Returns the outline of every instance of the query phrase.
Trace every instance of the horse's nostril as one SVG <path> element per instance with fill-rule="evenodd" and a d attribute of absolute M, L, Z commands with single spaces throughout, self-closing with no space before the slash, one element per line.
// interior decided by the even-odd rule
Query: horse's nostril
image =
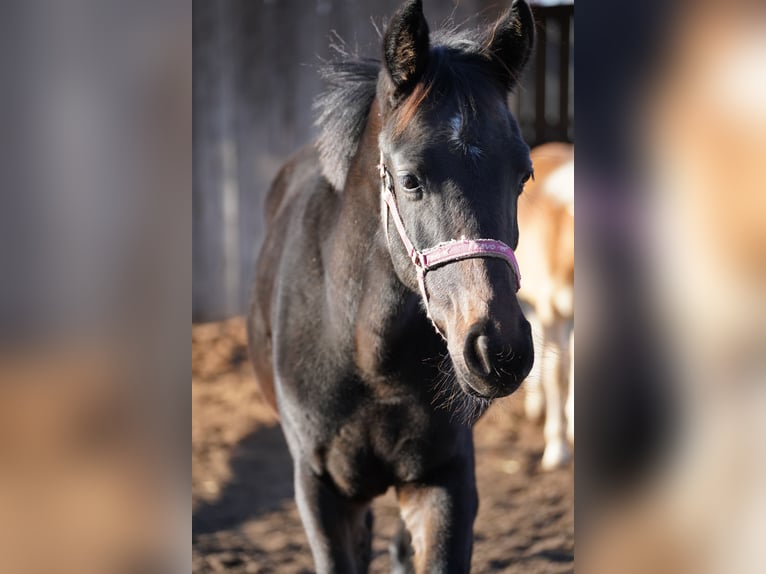
<path fill-rule="evenodd" d="M 488 336 L 479 334 L 475 332 L 470 334 L 466 342 L 464 352 L 464 357 L 467 365 L 471 371 L 480 376 L 489 376 L 492 372 L 492 367 L 490 345 L 490 340 Z"/>
<path fill-rule="evenodd" d="M 481 365 L 484 371 L 484 374 L 488 375 L 491 373 L 492 367 L 489 352 L 489 339 L 486 335 L 482 335 L 477 337 L 475 345 L 478 358 Z"/>

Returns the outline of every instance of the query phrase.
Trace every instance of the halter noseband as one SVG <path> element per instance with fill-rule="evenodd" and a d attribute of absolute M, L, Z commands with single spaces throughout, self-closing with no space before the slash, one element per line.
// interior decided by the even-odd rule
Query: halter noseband
<path fill-rule="evenodd" d="M 381 206 L 383 213 L 383 225 L 388 245 L 390 250 L 390 239 L 388 233 L 388 216 L 392 217 L 396 228 L 404 246 L 416 270 L 418 284 L 426 307 L 426 314 L 441 337 L 446 338 L 434 321 L 430 313 L 428 293 L 425 282 L 425 276 L 428 271 L 463 259 L 492 257 L 502 259 L 510 266 L 515 278 L 515 291 L 519 290 L 521 277 L 513 249 L 503 242 L 492 239 L 463 239 L 447 241 L 421 251 L 416 248 L 408 236 L 398 209 L 393 179 L 385 164 L 382 150 L 378 167 L 381 179 Z"/>

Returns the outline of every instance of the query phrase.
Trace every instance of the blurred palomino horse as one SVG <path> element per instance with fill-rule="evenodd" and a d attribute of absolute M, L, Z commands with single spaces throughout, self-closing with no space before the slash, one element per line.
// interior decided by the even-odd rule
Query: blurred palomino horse
<path fill-rule="evenodd" d="M 541 466 L 547 470 L 563 466 L 571 459 L 571 451 L 567 440 L 574 441 L 574 372 L 573 368 L 574 322 L 574 152 L 571 144 L 551 143 L 534 148 L 531 153 L 536 178 L 528 184 L 518 206 L 518 217 L 521 239 L 517 252 L 519 263 L 525 274 L 519 296 L 532 306 L 533 312 L 529 315 L 535 338 L 537 359 L 532 374 L 526 381 L 525 411 L 528 417 L 535 420 L 545 416 L 544 435 L 546 444 Z"/>

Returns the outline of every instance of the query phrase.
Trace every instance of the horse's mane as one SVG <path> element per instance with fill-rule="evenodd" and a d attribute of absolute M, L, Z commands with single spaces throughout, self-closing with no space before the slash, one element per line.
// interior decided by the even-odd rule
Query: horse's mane
<path fill-rule="evenodd" d="M 358 147 L 376 91 L 381 62 L 377 59 L 363 58 L 350 54 L 342 44 L 332 46 L 339 56 L 336 60 L 325 62 L 320 68 L 320 74 L 326 84 L 326 88 L 313 103 L 317 113 L 316 124 L 320 131 L 317 142 L 322 173 L 337 190 L 343 189 L 348 169 Z M 477 99 L 476 95 L 477 75 L 486 75 L 481 63 L 486 63 L 488 39 L 485 31 L 456 28 L 452 26 L 431 33 L 431 50 L 428 67 L 413 96 L 403 105 L 399 123 L 404 124 L 410 120 L 419 105 L 435 87 L 440 94 L 453 93 L 457 95 L 465 126 L 470 114 L 476 113 Z"/>
<path fill-rule="evenodd" d="M 376 91 L 377 80 L 381 64 L 378 60 L 353 57 L 338 49 L 343 59 L 325 63 L 320 69 L 320 74 L 326 83 L 326 90 L 314 101 L 314 107 L 317 112 L 316 124 L 320 129 L 317 145 L 319 151 L 322 173 L 336 189 L 342 190 L 348 169 L 357 149 Z"/>

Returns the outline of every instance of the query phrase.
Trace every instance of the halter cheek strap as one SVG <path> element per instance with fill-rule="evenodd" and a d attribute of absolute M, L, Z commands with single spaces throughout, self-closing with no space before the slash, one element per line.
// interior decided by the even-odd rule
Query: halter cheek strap
<path fill-rule="evenodd" d="M 434 321 L 430 312 L 428 291 L 426 287 L 425 276 L 428 271 L 457 261 L 472 258 L 485 258 L 490 257 L 502 259 L 510 266 L 515 278 L 515 291 L 519 290 L 521 277 L 513 249 L 503 242 L 492 239 L 463 239 L 447 241 L 421 251 L 416 248 L 408 236 L 399 212 L 393 179 L 385 165 L 383 155 L 381 151 L 379 169 L 381 180 L 381 205 L 384 231 L 390 250 L 390 239 L 388 233 L 388 218 L 392 218 L 401 240 L 415 268 L 420 291 L 425 304 L 427 315 L 441 337 L 446 338 Z"/>

